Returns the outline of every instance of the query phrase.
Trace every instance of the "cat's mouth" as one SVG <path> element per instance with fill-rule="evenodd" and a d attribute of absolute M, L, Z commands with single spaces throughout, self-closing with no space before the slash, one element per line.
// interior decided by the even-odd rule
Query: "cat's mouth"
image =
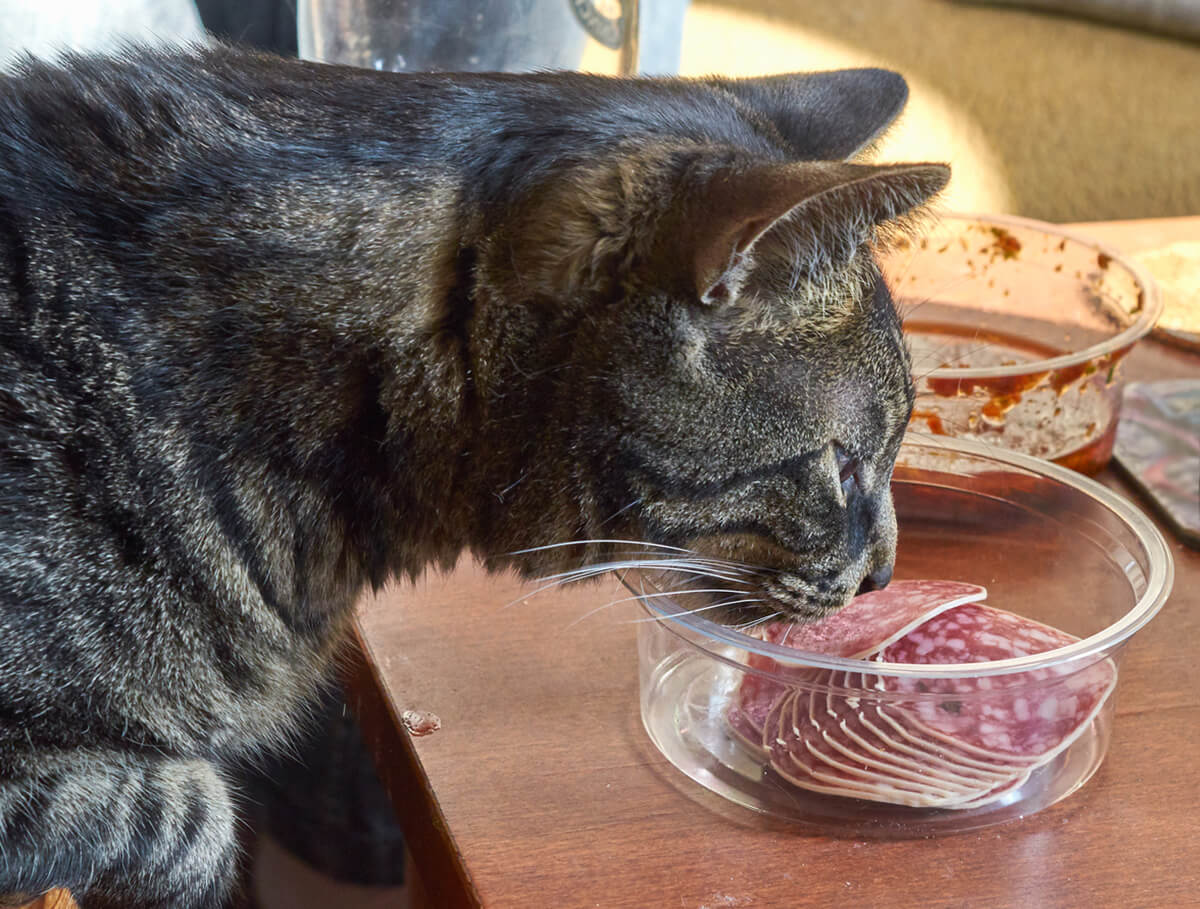
<path fill-rule="evenodd" d="M 676 567 L 662 564 L 657 559 L 645 560 L 634 572 L 638 580 L 629 586 L 642 590 L 641 598 L 651 601 L 669 599 L 669 611 L 691 614 L 743 631 L 771 622 L 812 623 L 832 615 L 850 602 L 859 585 L 834 577 L 823 577 L 813 580 L 792 572 L 745 565 L 700 557 Z"/>
<path fill-rule="evenodd" d="M 785 610 L 784 618 L 799 622 L 815 622 L 836 612 L 849 603 L 857 589 L 857 584 L 851 586 L 835 580 L 818 579 L 814 581 L 789 573 L 781 573 L 763 580 L 763 591 L 770 597 L 770 601 Z"/>
<path fill-rule="evenodd" d="M 625 599 L 666 606 L 669 612 L 695 615 L 742 631 L 773 621 L 811 623 L 837 612 L 852 599 L 861 580 L 853 571 L 827 572 L 812 578 L 788 566 L 770 565 L 764 559 L 752 562 L 706 547 L 707 551 L 662 544 L 621 540 L 580 540 L 542 546 L 507 554 L 506 561 L 515 558 L 520 571 L 541 584 L 540 590 L 615 573 L 621 574 L 634 596 Z"/>
<path fill-rule="evenodd" d="M 625 579 L 630 587 L 652 607 L 665 606 L 668 612 L 693 615 L 745 632 L 770 622 L 782 622 L 806 624 L 818 621 L 836 612 L 849 602 L 855 590 L 851 587 L 818 584 L 785 572 L 774 572 L 737 576 L 728 570 L 717 570 L 712 573 L 691 573 L 688 569 L 662 571 L 648 565 L 639 568 Z"/>
<path fill-rule="evenodd" d="M 744 536 L 706 541 L 709 545 L 694 550 L 700 562 L 717 565 L 711 575 L 683 581 L 684 588 L 701 584 L 710 591 L 712 601 L 707 610 L 710 619 L 738 627 L 765 621 L 816 622 L 836 612 L 849 603 L 859 589 L 867 570 L 865 565 L 843 565 L 833 569 L 797 570 L 797 556 L 769 541 L 755 539 L 749 547 Z"/>

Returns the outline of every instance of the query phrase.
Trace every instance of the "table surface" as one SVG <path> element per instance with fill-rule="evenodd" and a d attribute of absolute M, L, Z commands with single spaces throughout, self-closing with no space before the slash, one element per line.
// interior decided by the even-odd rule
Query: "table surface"
<path fill-rule="evenodd" d="M 1110 755 L 1095 777 L 1078 793 L 1036 815 L 998 827 L 932 840 L 863 841 L 811 835 L 726 802 L 683 777 L 651 746 L 638 720 L 635 635 L 630 604 L 592 611 L 621 595 L 612 581 L 520 598 L 530 590 L 509 577 L 487 576 L 471 562 L 413 585 L 393 586 L 363 602 L 349 686 L 434 906 L 565 907 L 1018 906 L 1200 907 L 1200 608 L 1200 551 L 1188 549 L 1164 529 L 1178 566 L 1174 593 L 1161 613 L 1128 647 Z M 1200 218 L 1081 225 L 1081 230 L 1128 252 L 1183 239 L 1200 240 Z M 1131 378 L 1200 377 L 1200 356 L 1144 343 L 1128 359 Z M 406 710 L 434 712 L 441 729 L 418 738 L 407 734 L 399 720 Z M 1110 469 L 1100 480 L 1138 502 L 1132 490 Z"/>

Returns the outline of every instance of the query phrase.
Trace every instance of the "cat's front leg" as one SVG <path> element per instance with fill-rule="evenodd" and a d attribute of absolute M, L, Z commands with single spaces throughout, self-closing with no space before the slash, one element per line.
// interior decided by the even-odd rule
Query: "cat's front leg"
<path fill-rule="evenodd" d="M 53 887 L 68 887 L 84 909 L 215 909 L 224 905 L 236 872 L 235 811 L 227 784 L 213 764 L 199 759 L 178 759 L 159 755 L 90 749 L 66 752 L 34 753 L 4 761 L 6 772 L 0 782 L 0 906 L 8 894 L 37 894 Z"/>

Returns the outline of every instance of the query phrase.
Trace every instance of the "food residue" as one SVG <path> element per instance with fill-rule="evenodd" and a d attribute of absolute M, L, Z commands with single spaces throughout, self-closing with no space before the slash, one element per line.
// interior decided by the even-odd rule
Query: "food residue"
<path fill-rule="evenodd" d="M 754 653 L 726 715 L 731 734 L 780 779 L 802 789 L 835 796 L 919 807 L 967 810 L 1002 801 L 1089 730 L 1116 685 L 1116 665 L 1104 659 L 1072 672 L 1041 669 L 980 677 L 961 675 L 922 677 L 782 666 L 764 654 Z M 880 663 L 957 664 L 1002 660 L 1050 651 L 1079 640 L 1061 630 L 985 605 L 986 589 L 956 581 L 896 581 L 888 589 L 859 596 L 840 612 L 816 624 L 773 623 L 760 632 L 772 644 Z"/>
<path fill-rule="evenodd" d="M 1016 259 L 1022 248 L 1022 244 L 1012 233 L 1003 227 L 994 226 L 989 229 L 995 239 L 991 245 L 992 252 L 1006 260 Z"/>
<path fill-rule="evenodd" d="M 401 720 L 406 729 L 415 737 L 420 737 L 428 735 L 440 729 L 442 725 L 440 718 L 433 712 L 409 709 L 403 712 Z"/>

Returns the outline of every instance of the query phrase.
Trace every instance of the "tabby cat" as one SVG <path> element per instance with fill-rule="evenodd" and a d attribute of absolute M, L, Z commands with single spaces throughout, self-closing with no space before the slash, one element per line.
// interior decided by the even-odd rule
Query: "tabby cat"
<path fill-rule="evenodd" d="M 0 82 L 0 894 L 15 902 L 54 886 L 70 887 L 86 907 L 217 907 L 229 893 L 236 858 L 233 768 L 286 742 L 336 652 L 359 592 L 473 551 L 490 566 L 534 575 L 596 563 L 629 550 L 628 540 L 755 567 L 754 582 L 775 609 L 802 618 L 822 615 L 889 577 L 896 534 L 888 481 L 913 398 L 899 317 L 874 261 L 877 244 L 948 181 L 944 165 L 852 163 L 904 106 L 903 79 L 877 69 L 739 80 L 619 80 L 583 75 L 397 75 L 309 64 L 221 48 L 26 63 Z"/>

